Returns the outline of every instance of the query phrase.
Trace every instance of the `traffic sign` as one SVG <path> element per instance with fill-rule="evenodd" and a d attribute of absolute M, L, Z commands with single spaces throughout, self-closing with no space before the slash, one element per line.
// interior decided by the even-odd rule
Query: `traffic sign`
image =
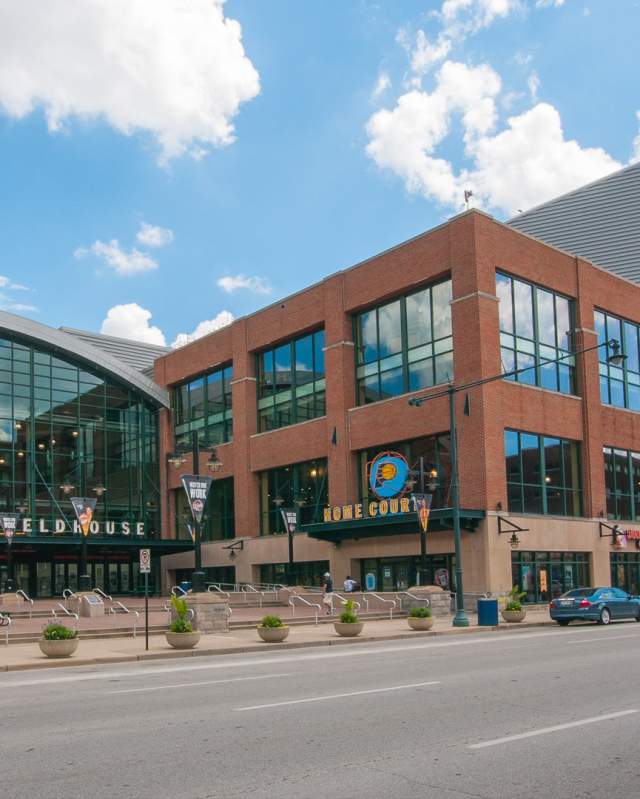
<path fill-rule="evenodd" d="M 141 574 L 147 574 L 151 572 L 151 554 L 150 549 L 139 549 L 139 569 Z"/>

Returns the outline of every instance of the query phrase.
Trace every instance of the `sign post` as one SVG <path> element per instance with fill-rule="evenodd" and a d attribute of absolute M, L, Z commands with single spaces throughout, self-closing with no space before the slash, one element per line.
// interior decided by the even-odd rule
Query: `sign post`
<path fill-rule="evenodd" d="M 13 536 L 16 531 L 20 514 L 10 513 L 0 515 L 0 524 L 4 532 L 7 543 L 7 571 L 6 592 L 15 592 L 16 588 L 13 572 L 13 567 L 11 547 Z"/>
<path fill-rule="evenodd" d="M 91 578 L 88 573 L 87 540 L 90 531 L 97 502 L 97 498 L 79 497 L 71 497 L 71 503 L 77 518 L 82 536 L 81 545 L 81 550 L 79 584 L 80 591 L 87 592 L 91 590 Z"/>
<path fill-rule="evenodd" d="M 189 504 L 193 519 L 193 536 L 195 555 L 195 569 L 192 575 L 192 593 L 199 593 L 205 590 L 204 584 L 205 576 L 202 570 L 201 541 L 201 524 L 206 503 L 213 480 L 210 476 L 192 475 L 182 475 L 181 479 Z M 198 463 L 196 458 L 193 463 Z"/>
<path fill-rule="evenodd" d="M 151 570 L 151 552 L 149 548 L 139 550 L 139 572 L 144 575 L 145 605 L 145 650 L 149 650 L 149 635 L 148 612 L 148 602 L 149 574 Z"/>
<path fill-rule="evenodd" d="M 285 528 L 288 538 L 288 565 L 287 584 L 291 586 L 294 582 L 294 535 L 297 530 L 298 520 L 298 514 L 296 508 L 281 508 L 280 510 Z"/>

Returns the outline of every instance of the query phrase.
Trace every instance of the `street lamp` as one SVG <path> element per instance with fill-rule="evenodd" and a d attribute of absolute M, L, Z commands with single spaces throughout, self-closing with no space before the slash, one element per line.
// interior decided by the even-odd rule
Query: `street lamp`
<path fill-rule="evenodd" d="M 79 591 L 87 592 L 92 590 L 92 581 L 88 565 L 88 541 L 89 529 L 97 500 L 86 497 L 73 497 L 72 502 L 77 519 L 81 526 L 81 545 L 78 584 Z M 86 463 L 83 459 L 80 465 L 80 494 L 87 487 L 86 468 Z M 76 487 L 70 483 L 62 483 L 59 488 L 68 499 Z M 99 484 L 91 489 L 99 499 L 107 490 L 105 486 Z M 78 499 L 82 509 L 78 510 L 76 506 Z"/>
<path fill-rule="evenodd" d="M 451 449 L 451 489 L 455 555 L 456 561 L 456 613 L 453 620 L 453 626 L 465 627 L 470 625 L 464 610 L 464 597 L 462 579 L 460 512 L 455 405 L 455 394 L 467 390 L 493 382 L 511 377 L 538 367 L 535 363 L 529 366 L 481 379 L 457 386 L 450 383 L 447 389 L 420 397 L 412 397 L 407 401 L 410 406 L 419 407 L 425 402 L 444 396 L 448 396 L 449 406 Z M 545 365 L 561 362 L 570 358 L 604 347 L 608 350 L 607 362 L 614 366 L 620 366 L 627 356 L 622 353 L 619 341 L 613 338 L 609 340 L 551 360 L 545 360 Z"/>

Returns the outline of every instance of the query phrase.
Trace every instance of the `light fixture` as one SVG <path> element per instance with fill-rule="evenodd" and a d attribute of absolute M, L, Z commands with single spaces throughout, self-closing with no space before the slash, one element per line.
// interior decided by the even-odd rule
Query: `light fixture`
<path fill-rule="evenodd" d="M 41 449 L 41 451 L 45 449 L 45 444 L 41 442 L 37 444 L 37 446 L 40 451 Z"/>
<path fill-rule="evenodd" d="M 71 434 L 72 434 L 72 437 L 77 438 L 79 436 L 79 432 L 77 430 L 73 430 Z"/>
<path fill-rule="evenodd" d="M 546 484 L 547 484 L 551 483 L 551 479 L 552 479 L 549 475 L 545 475 L 545 476 L 544 480 Z"/>
<path fill-rule="evenodd" d="M 169 453 L 167 456 L 167 462 L 172 465 L 176 468 L 180 468 L 181 466 L 186 460 L 185 456 L 180 453 Z"/>
<path fill-rule="evenodd" d="M 312 468 L 309 473 L 312 478 L 315 478 L 317 475 L 317 470 L 316 468 Z"/>
<path fill-rule="evenodd" d="M 278 506 L 276 507 L 281 507 L 284 503 L 285 500 L 279 495 L 277 495 L 273 500 L 274 505 Z"/>
<path fill-rule="evenodd" d="M 607 342 L 607 347 L 610 352 L 607 358 L 607 363 L 613 366 L 618 367 L 622 365 L 627 356 L 621 352 L 620 343 L 616 339 L 612 339 Z"/>
<path fill-rule="evenodd" d="M 520 543 L 520 539 L 518 537 L 516 532 L 513 532 L 509 540 L 509 543 L 512 550 L 514 550 L 518 548 Z"/>
<path fill-rule="evenodd" d="M 215 448 L 211 450 L 211 452 L 206 463 L 207 468 L 214 472 L 219 471 L 223 466 L 222 462 L 218 459 L 217 454 Z"/>
<path fill-rule="evenodd" d="M 65 483 L 60 485 L 60 490 L 66 495 L 68 495 L 74 490 L 75 486 L 69 483 Z"/>
<path fill-rule="evenodd" d="M 17 455 L 19 458 L 23 458 L 24 457 L 24 453 L 23 451 L 19 451 L 18 450 Z"/>
<path fill-rule="evenodd" d="M 294 501 L 295 505 L 300 508 L 304 506 L 306 502 L 305 498 L 301 496 L 298 496 Z"/>
<path fill-rule="evenodd" d="M 99 485 L 91 489 L 98 495 L 96 496 L 100 497 L 107 491 L 106 487 L 102 486 L 103 485 Z"/>
<path fill-rule="evenodd" d="M 16 422 L 15 425 L 15 427 L 17 430 L 21 430 L 22 428 L 22 423 L 18 422 Z"/>

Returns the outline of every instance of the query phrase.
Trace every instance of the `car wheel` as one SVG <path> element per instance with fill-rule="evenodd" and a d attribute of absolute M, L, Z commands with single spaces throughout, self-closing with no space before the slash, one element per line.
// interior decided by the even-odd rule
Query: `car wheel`
<path fill-rule="evenodd" d="M 569 620 L 557 620 L 557 623 L 562 626 L 568 626 L 569 624 Z"/>
<path fill-rule="evenodd" d="M 606 608 L 602 608 L 598 622 L 598 623 L 603 625 L 607 625 L 610 623 L 611 617 L 610 611 Z"/>

